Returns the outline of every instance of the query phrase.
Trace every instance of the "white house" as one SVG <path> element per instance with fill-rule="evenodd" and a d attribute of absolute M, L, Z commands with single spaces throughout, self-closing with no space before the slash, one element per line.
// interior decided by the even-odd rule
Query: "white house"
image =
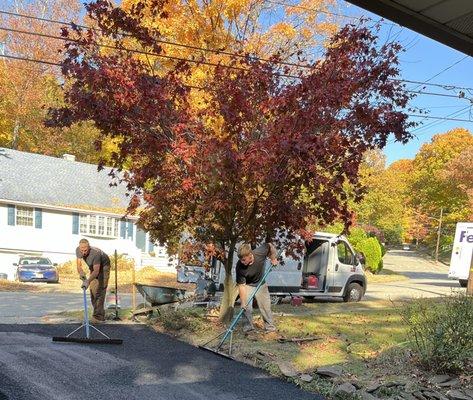
<path fill-rule="evenodd" d="M 76 161 L 74 156 L 69 155 L 59 158 L 0 148 L 0 272 L 6 272 L 12 279 L 14 270 L 13 263 L 17 261 L 19 255 L 41 255 L 50 258 L 52 262 L 61 263 L 75 258 L 75 250 L 81 238 L 87 238 L 93 246 L 97 246 L 109 254 L 113 253 L 115 249 L 120 253 L 126 253 L 135 260 L 136 268 L 151 265 L 161 270 L 176 270 L 164 247 L 154 245 L 149 239 L 149 234 L 135 225 L 136 218 L 132 217 L 123 218 L 128 202 L 125 189 L 122 185 L 110 186 L 110 170 L 106 168 L 98 173 L 97 166 Z"/>

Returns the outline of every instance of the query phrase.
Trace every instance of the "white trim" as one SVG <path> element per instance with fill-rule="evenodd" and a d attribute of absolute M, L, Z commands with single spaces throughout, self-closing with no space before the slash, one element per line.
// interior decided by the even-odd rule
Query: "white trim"
<path fill-rule="evenodd" d="M 35 208 L 39 208 L 51 210 L 61 211 L 82 213 L 97 214 L 121 218 L 123 218 L 125 214 L 121 214 L 94 210 L 88 209 L 84 209 L 73 207 L 69 207 L 49 205 L 42 204 L 38 203 L 24 202 L 21 201 L 4 199 L 0 198 L 0 203 L 10 204 L 23 206 Z M 137 221 L 140 217 L 129 215 L 128 214 L 127 219 Z"/>

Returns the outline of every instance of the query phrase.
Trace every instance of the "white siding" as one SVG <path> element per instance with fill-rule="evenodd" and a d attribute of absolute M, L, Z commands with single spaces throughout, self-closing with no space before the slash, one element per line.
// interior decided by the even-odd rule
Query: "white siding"
<path fill-rule="evenodd" d="M 136 246 L 136 226 L 133 226 L 133 240 L 125 239 L 111 239 L 91 237 L 72 233 L 73 213 L 64 211 L 42 209 L 42 228 L 38 228 L 22 226 L 8 226 L 8 211 L 7 204 L 0 203 L 0 272 L 7 272 L 11 280 L 15 269 L 12 263 L 17 261 L 19 254 L 41 254 L 51 259 L 52 262 L 61 263 L 75 258 L 75 250 L 80 239 L 84 237 L 88 239 L 92 245 L 100 248 L 111 255 L 116 249 L 118 253 L 127 253 L 129 257 L 133 258 L 138 269 L 146 265 L 153 265 L 158 269 L 169 270 L 167 253 L 164 257 L 165 249 L 156 247 L 156 257 L 149 257 L 141 252 Z M 143 255 L 147 262 L 143 262 Z"/>

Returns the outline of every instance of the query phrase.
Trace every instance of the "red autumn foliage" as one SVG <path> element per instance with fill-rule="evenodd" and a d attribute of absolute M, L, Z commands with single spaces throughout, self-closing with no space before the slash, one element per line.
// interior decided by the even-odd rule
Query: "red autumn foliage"
<path fill-rule="evenodd" d="M 129 15 L 105 0 L 98 0 L 88 5 L 89 18 L 96 21 L 97 30 L 76 29 L 63 35 L 77 39 L 66 44 L 63 74 L 71 82 L 66 91 L 67 108 L 50 111 L 49 124 L 68 125 L 76 121 L 92 120 L 104 137 L 120 137 L 119 149 L 112 159 L 113 165 L 134 195 L 129 211 L 135 211 L 141 198 L 143 207 L 139 222 L 163 243 L 174 242 L 185 230 L 198 243 L 212 243 L 231 251 L 239 240 L 255 242 L 275 237 L 277 232 L 282 243 L 293 240 L 296 232 L 308 235 L 304 230 L 310 220 L 325 225 L 340 217 L 349 226 L 352 220 L 345 183 L 350 183 L 359 198 L 358 170 L 364 151 L 375 148 L 383 148 L 390 134 L 403 143 L 409 139 L 407 115 L 403 111 L 410 97 L 397 79 L 399 45 L 394 43 L 379 45 L 377 36 L 366 27 L 349 25 L 341 29 L 332 39 L 323 59 L 313 63 L 311 70 L 300 71 L 300 79 L 284 78 L 276 55 L 271 62 L 263 62 L 250 55 L 245 59 L 237 58 L 228 61 L 235 69 L 220 65 L 209 74 L 202 94 L 203 106 L 197 110 L 191 106 L 190 93 L 200 90 L 185 85 L 190 65 L 177 61 L 174 69 L 156 73 L 148 61 L 136 53 L 125 50 L 104 50 L 96 44 L 105 38 L 110 46 L 121 48 L 127 40 L 134 39 L 134 46 L 144 51 L 158 53 L 163 51 L 155 39 L 162 39 L 161 33 L 141 25 L 139 4 Z M 160 3 L 156 1 L 155 12 L 159 14 Z M 226 267 L 231 267 L 232 251 Z"/>

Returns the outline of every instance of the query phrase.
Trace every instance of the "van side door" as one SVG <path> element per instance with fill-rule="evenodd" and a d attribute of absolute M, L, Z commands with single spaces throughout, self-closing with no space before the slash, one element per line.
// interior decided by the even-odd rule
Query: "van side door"
<path fill-rule="evenodd" d="M 355 268 L 355 265 L 357 262 L 354 254 L 347 242 L 343 240 L 337 240 L 339 241 L 334 243 L 335 247 L 334 256 L 332 279 L 332 283 L 327 291 L 333 294 L 340 293 L 342 292 L 350 275 L 352 274 Z"/>

